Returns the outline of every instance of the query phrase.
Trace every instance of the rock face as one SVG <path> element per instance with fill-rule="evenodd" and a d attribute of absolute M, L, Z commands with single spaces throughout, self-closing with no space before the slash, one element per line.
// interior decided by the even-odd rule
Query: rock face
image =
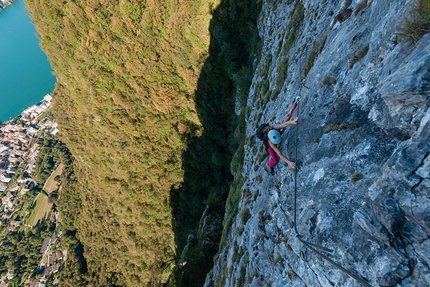
<path fill-rule="evenodd" d="M 415 1 L 387 0 L 303 1 L 275 1 L 263 0 L 259 22 L 260 35 L 264 44 L 263 53 L 256 70 L 248 101 L 251 112 L 247 116 L 247 135 L 252 138 L 258 125 L 265 122 L 273 124 L 285 121 L 293 100 L 297 96 L 301 97 L 298 111 L 299 125 L 287 128 L 283 135 L 282 150 L 287 156 L 299 164 L 297 179 L 297 230 L 304 240 L 329 248 L 333 251 L 322 253 L 373 286 L 430 286 L 430 33 L 414 44 L 398 41 L 401 23 Z M 294 225 L 294 177 L 291 169 L 279 162 L 272 176 L 263 169 L 268 159 L 261 160 L 264 152 L 259 142 L 255 140 L 246 147 L 243 175 L 246 179 L 239 208 L 239 215 L 247 209 L 252 214 L 246 222 L 238 216 L 230 228 L 226 246 L 215 259 L 215 266 L 207 277 L 205 286 L 361 286 L 355 279 L 337 268 L 301 243 L 296 236 Z M 297 138 L 297 159 L 295 152 Z"/>

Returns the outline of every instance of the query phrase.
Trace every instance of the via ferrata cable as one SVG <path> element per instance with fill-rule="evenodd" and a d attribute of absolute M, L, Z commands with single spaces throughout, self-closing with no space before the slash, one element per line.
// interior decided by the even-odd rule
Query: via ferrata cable
<path fill-rule="evenodd" d="M 294 172 L 294 230 L 299 241 L 330 263 L 340 270 L 344 272 L 362 284 L 367 287 L 371 287 L 371 285 L 362 278 L 353 273 L 332 260 L 327 256 L 316 249 L 317 248 L 324 251 L 328 252 L 332 252 L 332 250 L 324 247 L 304 240 L 300 234 L 297 229 L 297 192 L 298 188 L 297 187 L 297 183 L 298 167 L 296 166 L 296 169 L 292 172 Z M 298 159 L 298 138 L 299 122 L 297 122 L 295 132 L 295 155 L 296 165 Z M 286 121 L 290 120 L 290 119 L 296 108 L 297 108 L 297 114 L 299 117 L 299 105 L 300 97 L 296 97 L 293 107 Z"/>

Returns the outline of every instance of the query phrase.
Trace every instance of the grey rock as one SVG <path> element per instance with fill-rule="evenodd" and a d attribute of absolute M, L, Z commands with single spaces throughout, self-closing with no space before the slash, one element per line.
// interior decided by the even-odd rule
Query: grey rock
<path fill-rule="evenodd" d="M 381 232 L 379 229 L 372 225 L 371 221 L 364 216 L 363 214 L 358 211 L 354 213 L 354 223 L 358 224 L 364 230 L 371 235 L 375 237 L 376 237 L 377 241 L 379 241 L 383 242 L 386 246 L 390 246 L 388 236 Z"/>
<path fill-rule="evenodd" d="M 300 125 L 287 128 L 283 135 L 282 149 L 287 156 L 300 163 L 296 207 L 294 197 L 294 178 L 290 168 L 279 164 L 271 177 L 264 170 L 265 161 L 259 166 L 255 166 L 262 151 L 254 142 L 245 147 L 245 160 L 242 175 L 247 178 L 245 185 L 253 200 L 244 199 L 239 203 L 239 213 L 248 208 L 252 217 L 244 224 L 238 215 L 233 221 L 225 248 L 218 253 L 213 270 L 208 274 L 205 286 L 237 286 L 244 275 L 247 286 L 361 286 L 357 281 L 303 244 L 297 236 L 296 229 L 304 240 L 333 250 L 321 252 L 372 286 L 430 286 L 430 156 L 430 34 L 424 36 L 416 44 L 398 43 L 397 35 L 402 19 L 410 9 L 412 1 L 352 0 L 303 1 L 305 18 L 296 34 L 296 41 L 290 49 L 286 49 L 290 14 L 298 1 L 263 1 L 258 26 L 263 45 L 261 61 L 257 65 L 247 104 L 251 111 L 247 119 L 247 137 L 255 134 L 255 127 L 264 122 L 279 123 L 285 120 L 292 101 L 297 95 L 301 96 L 298 112 Z M 269 82 L 269 93 L 277 93 L 263 105 L 262 86 L 266 78 Z M 288 57 L 288 74 L 283 82 L 279 83 L 279 63 L 284 63 Z M 321 53 L 312 53 L 318 45 L 322 45 Z M 298 134 L 298 155 L 294 153 Z M 238 259 L 238 245 L 243 248 Z"/>
<path fill-rule="evenodd" d="M 394 52 L 384 60 L 385 67 L 381 73 L 389 73 L 389 75 L 381 77 L 381 86 L 379 91 L 383 100 L 386 102 L 394 116 L 400 116 L 403 118 L 412 117 L 415 111 L 421 110 L 430 96 L 430 48 L 429 39 L 430 35 L 425 35 L 413 48 L 407 47 L 402 50 L 402 48 L 397 49 L 399 55 Z M 405 49 L 414 49 L 404 58 L 400 56 L 406 52 Z M 403 61 L 399 64 L 397 63 L 399 58 Z M 393 64 L 397 65 L 394 67 L 390 66 Z"/>

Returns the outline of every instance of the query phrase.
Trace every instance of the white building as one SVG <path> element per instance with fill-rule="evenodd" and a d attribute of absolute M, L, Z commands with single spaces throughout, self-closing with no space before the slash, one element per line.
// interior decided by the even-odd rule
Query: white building
<path fill-rule="evenodd" d="M 9 148 L 9 147 L 2 145 L 0 145 L 0 153 L 4 153 L 3 152 L 8 150 Z"/>
<path fill-rule="evenodd" d="M 45 100 L 43 101 L 50 102 L 52 101 L 52 96 L 50 94 L 46 94 L 48 95 L 45 95 L 43 99 Z"/>
<path fill-rule="evenodd" d="M 11 179 L 11 178 L 8 174 L 4 174 L 4 173 L 0 175 L 0 181 L 5 183 L 9 183 Z"/>

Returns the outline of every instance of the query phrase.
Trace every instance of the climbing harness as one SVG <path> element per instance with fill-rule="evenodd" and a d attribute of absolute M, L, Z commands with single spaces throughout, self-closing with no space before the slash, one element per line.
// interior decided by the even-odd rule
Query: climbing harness
<path fill-rule="evenodd" d="M 298 172 L 297 167 L 294 171 L 294 230 L 296 234 L 296 238 L 303 244 L 327 261 L 337 268 L 350 276 L 362 284 L 367 287 L 371 287 L 371 285 L 362 278 L 351 272 L 332 260 L 326 255 L 320 251 L 325 251 L 330 253 L 333 252 L 332 250 L 327 248 L 304 240 L 297 230 L 297 178 Z M 299 124 L 297 121 L 295 132 L 295 157 L 297 163 L 298 155 L 298 134 Z M 290 119 L 296 108 L 297 108 L 297 115 L 299 115 L 299 109 L 298 104 L 300 100 L 300 97 L 296 97 L 293 107 L 288 117 L 287 121 Z"/>

